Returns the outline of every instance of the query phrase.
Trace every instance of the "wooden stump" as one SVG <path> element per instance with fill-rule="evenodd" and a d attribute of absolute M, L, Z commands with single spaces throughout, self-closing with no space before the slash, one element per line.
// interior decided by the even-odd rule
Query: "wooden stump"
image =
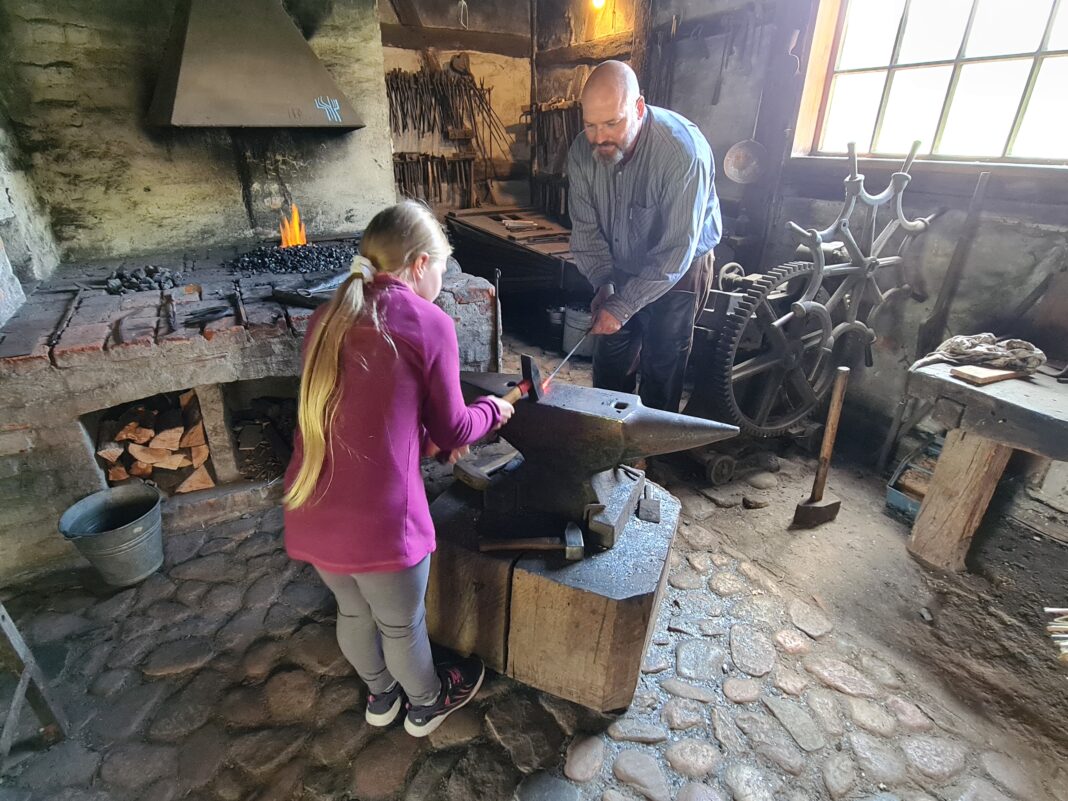
<path fill-rule="evenodd" d="M 966 555 L 975 531 L 981 521 L 1013 449 L 962 429 L 953 429 L 947 436 L 909 540 L 908 550 L 918 561 L 932 568 L 954 571 L 964 570 Z"/>
<path fill-rule="evenodd" d="M 427 596 L 427 620 L 432 640 L 465 654 L 474 653 L 483 658 L 489 666 L 531 686 L 602 712 L 626 708 L 634 695 L 667 573 L 668 553 L 679 519 L 680 503 L 661 488 L 649 482 L 650 496 L 661 501 L 661 523 L 650 523 L 631 517 L 613 549 L 589 554 L 580 562 L 567 562 L 562 555 L 530 552 L 479 553 L 475 527 L 480 501 L 479 494 L 457 484 L 430 506 L 438 537 L 438 550 L 432 559 L 430 585 Z"/>

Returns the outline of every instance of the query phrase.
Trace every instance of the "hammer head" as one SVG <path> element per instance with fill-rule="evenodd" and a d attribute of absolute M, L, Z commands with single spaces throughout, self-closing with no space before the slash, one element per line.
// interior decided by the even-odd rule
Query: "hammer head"
<path fill-rule="evenodd" d="M 826 492 L 820 501 L 807 500 L 798 504 L 795 511 L 792 528 L 812 528 L 835 519 L 841 507 L 841 500 Z"/>
<path fill-rule="evenodd" d="M 523 354 L 521 357 L 521 366 L 523 383 L 529 387 L 529 392 L 528 397 L 534 402 L 540 401 L 543 395 L 542 382 L 539 369 L 532 356 Z"/>
<path fill-rule="evenodd" d="M 577 561 L 583 559 L 585 554 L 585 548 L 583 532 L 580 526 L 573 522 L 570 522 L 566 525 L 564 539 L 564 551 L 565 559 L 569 561 Z"/>

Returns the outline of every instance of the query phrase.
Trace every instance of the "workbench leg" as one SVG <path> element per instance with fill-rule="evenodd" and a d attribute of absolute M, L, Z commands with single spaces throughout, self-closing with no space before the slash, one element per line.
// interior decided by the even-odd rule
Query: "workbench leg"
<path fill-rule="evenodd" d="M 929 567 L 957 572 L 964 568 L 966 555 L 975 531 L 981 521 L 1013 449 L 958 428 L 948 434 L 909 541 L 908 551 L 920 562 Z"/>

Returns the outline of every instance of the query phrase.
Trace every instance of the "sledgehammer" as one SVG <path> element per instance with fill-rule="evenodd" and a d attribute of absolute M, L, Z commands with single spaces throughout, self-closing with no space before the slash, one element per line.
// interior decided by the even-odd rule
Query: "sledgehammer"
<path fill-rule="evenodd" d="M 502 399 L 513 405 L 525 395 L 535 402 L 541 399 L 543 390 L 541 378 L 539 369 L 532 356 L 523 354 L 521 360 L 522 380 L 506 394 Z"/>
<path fill-rule="evenodd" d="M 811 494 L 808 500 L 798 503 L 793 520 L 792 528 L 811 528 L 835 519 L 841 507 L 841 500 L 829 494 L 825 497 L 825 489 L 831 457 L 835 441 L 850 369 L 843 366 L 837 370 L 816 473 Z"/>

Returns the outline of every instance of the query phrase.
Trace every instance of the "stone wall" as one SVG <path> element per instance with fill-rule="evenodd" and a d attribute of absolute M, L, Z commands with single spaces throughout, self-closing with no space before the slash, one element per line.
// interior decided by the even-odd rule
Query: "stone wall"
<path fill-rule="evenodd" d="M 211 244 L 250 242 L 273 234 L 281 209 L 294 200 L 303 210 L 311 235 L 339 234 L 361 229 L 378 208 L 394 200 L 382 53 L 376 5 L 373 0 L 337 0 L 331 4 L 288 2 L 311 46 L 363 118 L 366 128 L 346 133 L 326 130 L 232 131 L 221 129 L 163 129 L 147 127 L 145 118 L 176 1 L 126 0 L 120 3 L 88 3 L 72 0 L 0 0 L 1 71 L 13 79 L 4 83 L 3 100 L 28 163 L 30 178 L 51 212 L 51 221 L 65 259 L 89 259 L 180 250 L 191 242 Z"/>
<path fill-rule="evenodd" d="M 33 186 L 28 173 L 29 165 L 13 134 L 13 125 L 3 112 L 3 92 L 0 88 L 0 239 L 4 240 L 8 260 L 15 276 L 26 282 L 47 277 L 59 262 L 59 252 L 51 228 L 50 218 L 44 205 Z M 0 65 L 0 87 L 10 85 L 11 74 Z M 0 39 L 6 35 L 0 26 Z M 0 310 L 0 324 L 5 319 Z"/>
<path fill-rule="evenodd" d="M 0 237 L 0 327 L 6 322 L 24 302 L 25 296 L 21 285 L 7 256 L 3 240 Z"/>
<path fill-rule="evenodd" d="M 633 31 L 635 20 L 635 0 L 606 0 L 601 9 L 596 9 L 589 0 L 538 0 L 538 52 L 561 48 L 616 34 Z M 570 64 L 546 65 L 539 63 L 537 73 L 539 102 L 547 102 L 558 98 L 567 99 L 577 98 L 590 68 L 589 64 L 577 66 Z"/>

